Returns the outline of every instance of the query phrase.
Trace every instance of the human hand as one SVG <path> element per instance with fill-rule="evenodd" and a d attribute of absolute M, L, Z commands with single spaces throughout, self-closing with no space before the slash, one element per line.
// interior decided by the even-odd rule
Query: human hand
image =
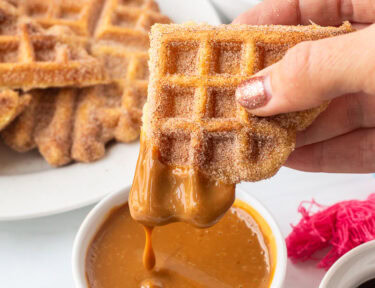
<path fill-rule="evenodd" d="M 356 32 L 332 38 L 301 43 L 290 49 L 282 60 L 256 74 L 252 79 L 239 86 L 236 92 L 238 102 L 251 113 L 260 116 L 267 116 L 317 107 L 328 100 L 333 100 L 326 111 L 321 114 L 309 128 L 297 135 L 297 148 L 290 156 L 285 165 L 298 170 L 318 172 L 347 172 L 366 173 L 375 171 L 375 25 L 369 25 L 375 22 L 375 3 L 371 0 L 301 0 L 278 1 L 267 0 L 238 17 L 234 22 L 256 25 L 269 24 L 282 24 L 287 25 L 310 24 L 310 21 L 323 26 L 332 25 L 339 25 L 346 20 L 350 20 L 355 28 L 365 28 Z"/>

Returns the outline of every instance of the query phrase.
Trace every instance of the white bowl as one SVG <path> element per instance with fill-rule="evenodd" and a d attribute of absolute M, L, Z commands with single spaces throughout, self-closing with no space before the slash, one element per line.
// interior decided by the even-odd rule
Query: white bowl
<path fill-rule="evenodd" d="M 375 239 L 359 246 L 345 254 L 337 261 L 334 264 L 328 271 L 324 277 L 319 287 L 320 288 L 355 288 L 366 281 L 375 277 Z"/>
<path fill-rule="evenodd" d="M 73 276 L 75 284 L 77 288 L 88 288 L 85 273 L 85 259 L 88 248 L 93 238 L 100 227 L 106 219 L 110 211 L 115 207 L 125 204 L 128 200 L 129 188 L 125 189 L 109 195 L 97 204 L 93 209 L 86 217 L 81 226 L 75 239 L 73 247 L 72 262 Z M 236 198 L 243 201 L 255 209 L 264 219 L 268 224 L 275 238 L 277 253 L 275 273 L 270 288 L 281 288 L 285 279 L 287 260 L 287 256 L 285 242 L 278 226 L 268 210 L 257 200 L 249 194 L 237 189 L 236 194 Z"/>

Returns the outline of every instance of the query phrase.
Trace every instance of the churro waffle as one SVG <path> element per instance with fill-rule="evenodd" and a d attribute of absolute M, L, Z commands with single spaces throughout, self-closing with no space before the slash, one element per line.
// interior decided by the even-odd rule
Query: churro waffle
<path fill-rule="evenodd" d="M 21 15 L 16 7 L 7 1 L 1 0 L 0 6 L 0 87 L 13 88 L 19 88 L 25 90 L 33 88 L 60 87 L 73 85 L 80 86 L 87 86 L 102 83 L 108 83 L 107 75 L 100 61 L 89 55 L 87 49 L 88 42 L 83 38 L 74 37 L 75 34 L 68 28 L 64 26 L 55 26 L 46 30 L 37 24 Z"/>
<path fill-rule="evenodd" d="M 31 96 L 28 94 L 21 95 L 16 91 L 9 89 L 5 89 L 0 92 L 0 131 L 2 130 L 17 117 L 20 113 L 24 111 L 24 110 L 31 100 Z"/>
<path fill-rule="evenodd" d="M 59 166 L 64 165 L 74 160 L 81 162 L 91 162 L 104 156 L 106 143 L 113 139 L 124 141 L 132 136 L 133 130 L 129 130 L 127 125 L 122 125 L 121 121 L 127 121 L 121 108 L 122 96 L 122 87 L 112 84 L 81 89 L 75 88 L 65 88 L 35 89 L 29 92 L 32 97 L 30 103 L 23 113 L 6 128 L 1 133 L 4 142 L 13 149 L 20 152 L 24 152 L 37 148 L 47 162 L 53 166 Z"/>
<path fill-rule="evenodd" d="M 92 54 L 101 61 L 113 82 L 109 89 L 117 94 L 112 97 L 117 97 L 118 93 L 122 95 L 121 107 L 122 111 L 119 124 L 123 133 L 119 140 L 125 142 L 132 141 L 139 136 L 142 108 L 147 96 L 148 74 L 148 56 L 149 40 L 148 33 L 153 23 L 169 23 L 170 19 L 159 12 L 158 5 L 152 0 L 129 0 L 125 1 L 113 0 L 47 1 L 33 0 L 29 1 L 13 0 L 19 3 L 18 7 L 20 11 L 45 27 L 50 27 L 57 24 L 66 25 L 90 41 Z M 117 89 L 110 89 L 115 85 Z M 104 88 L 99 86 L 99 90 Z"/>
<path fill-rule="evenodd" d="M 235 101 L 235 89 L 242 82 L 258 71 L 280 59 L 290 47 L 302 41 L 318 39 L 350 32 L 352 30 L 350 24 L 346 23 L 338 28 L 330 27 L 324 28 L 316 25 L 291 27 L 285 26 L 264 26 L 224 25 L 216 27 L 190 24 L 178 25 L 156 25 L 152 26 L 150 57 L 150 79 L 148 99 L 144 111 L 144 124 L 142 128 L 145 133 L 146 141 L 159 152 L 161 162 L 174 167 L 193 167 L 214 180 L 220 180 L 226 183 L 237 183 L 241 181 L 257 181 L 274 175 L 285 161 L 294 148 L 296 131 L 306 128 L 325 107 L 272 117 L 256 117 L 249 114 Z"/>
<path fill-rule="evenodd" d="M 12 5 L 19 15 L 26 16 L 33 20 L 35 22 L 46 28 L 58 25 L 68 27 L 78 35 L 84 36 L 88 36 L 92 34 L 93 26 L 98 17 L 104 0 L 28 0 L 4 0 Z"/>
<path fill-rule="evenodd" d="M 153 0 L 131 0 L 127 1 L 111 0 L 107 0 L 104 4 L 102 9 L 101 16 L 96 26 L 94 35 L 95 43 L 92 47 L 92 52 L 95 57 L 101 60 L 113 81 L 112 87 L 116 88 L 109 90 L 114 92 L 113 97 L 122 96 L 117 110 L 119 117 L 116 133 L 116 139 L 123 142 L 128 142 L 138 138 L 141 124 L 142 109 L 147 97 L 148 75 L 148 60 L 149 38 L 148 34 L 151 26 L 155 23 L 170 23 L 170 19 L 164 15 L 160 14 L 158 6 Z"/>
<path fill-rule="evenodd" d="M 153 0 L 131 0 L 127 1 L 107 0 L 61 1 L 33 1 L 11 0 L 18 12 L 31 18 L 45 28 L 57 27 L 53 25 L 66 25 L 76 32 L 78 39 L 83 39 L 90 44 L 90 52 L 100 61 L 111 80 L 111 84 L 99 85 L 82 89 L 62 89 L 36 90 L 31 93 L 36 96 L 29 108 L 7 129 L 2 134 L 5 143 L 17 151 L 26 151 L 37 147 L 41 153 L 49 163 L 55 166 L 63 165 L 73 160 L 86 162 L 90 162 L 101 158 L 105 152 L 105 143 L 113 139 L 124 142 L 132 141 L 138 137 L 141 123 L 142 108 L 147 96 L 148 74 L 148 56 L 147 51 L 149 47 L 148 33 L 150 26 L 156 22 L 170 22 L 169 18 L 159 13 L 158 7 Z M 43 121 L 38 120 L 39 115 L 46 115 Z M 50 96 L 57 99 L 49 99 Z"/>

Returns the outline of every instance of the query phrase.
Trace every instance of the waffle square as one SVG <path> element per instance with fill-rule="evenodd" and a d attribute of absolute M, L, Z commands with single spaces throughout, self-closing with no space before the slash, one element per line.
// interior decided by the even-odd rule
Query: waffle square
<path fill-rule="evenodd" d="M 101 8 L 103 4 L 103 0 L 51 0 L 47 1 L 39 0 L 6 0 L 16 8 L 18 15 L 26 16 L 42 26 L 48 28 L 58 25 L 61 25 L 69 28 L 77 34 L 83 36 L 90 36 L 92 33 L 96 19 L 99 15 Z"/>
<path fill-rule="evenodd" d="M 159 151 L 161 161 L 168 165 L 175 166 L 194 167 L 211 178 L 228 183 L 237 183 L 241 181 L 255 181 L 270 177 L 275 174 L 294 149 L 296 131 L 306 128 L 327 105 L 306 111 L 269 117 L 256 117 L 249 114 L 235 100 L 235 88 L 250 76 L 269 65 L 281 59 L 288 49 L 301 41 L 314 40 L 350 32 L 352 27 L 346 23 L 339 28 L 329 27 L 325 28 L 314 25 L 293 27 L 283 26 L 265 26 L 223 25 L 216 27 L 205 25 L 186 24 L 154 25 L 151 34 L 149 95 L 144 111 L 144 123 L 143 128 L 148 142 Z"/>
<path fill-rule="evenodd" d="M 75 85 L 78 86 L 86 86 L 108 82 L 107 75 L 101 63 L 87 52 L 87 41 L 78 37 L 73 37 L 71 30 L 64 26 L 56 26 L 50 29 L 45 30 L 35 23 L 23 17 L 14 3 L 10 3 L 3 0 L 0 3 L 0 13 L 1 17 L 0 30 L 0 87 L 13 88 L 28 90 L 32 88 L 59 87 Z"/>
<path fill-rule="evenodd" d="M 107 0 L 99 1 L 95 0 L 79 1 L 29 1 L 13 0 L 18 10 L 30 17 L 45 28 L 56 29 L 53 25 L 60 24 L 67 25 L 79 34 L 72 38 L 86 41 L 90 47 L 90 53 L 98 59 L 111 80 L 110 84 L 96 85 L 91 87 L 79 89 L 49 89 L 45 90 L 37 89 L 31 91 L 33 98 L 29 106 L 24 113 L 13 122 L 2 134 L 3 141 L 15 150 L 22 152 L 37 148 L 46 160 L 53 166 L 65 165 L 73 160 L 81 162 L 92 162 L 104 156 L 106 143 L 112 140 L 124 142 L 129 142 L 138 138 L 141 122 L 142 109 L 147 97 L 148 75 L 148 55 L 147 51 L 149 47 L 148 32 L 153 21 L 170 22 L 169 18 L 159 13 L 158 7 L 153 0 Z M 77 7 L 75 17 L 61 19 L 61 11 L 71 6 Z M 134 23 L 128 25 L 126 17 L 118 18 L 120 13 L 132 13 Z M 96 9 L 91 9 L 95 5 Z"/>
<path fill-rule="evenodd" d="M 138 138 L 141 124 L 142 109 L 147 97 L 147 89 L 149 73 L 148 68 L 149 31 L 151 26 L 156 23 L 170 23 L 170 19 L 160 13 L 158 6 L 153 0 L 106 0 L 103 6 L 101 15 L 96 26 L 94 35 L 95 43 L 92 47 L 92 53 L 96 58 L 101 60 L 117 87 L 122 87 L 121 114 L 119 120 L 118 131 L 116 139 L 123 142 L 129 142 Z"/>

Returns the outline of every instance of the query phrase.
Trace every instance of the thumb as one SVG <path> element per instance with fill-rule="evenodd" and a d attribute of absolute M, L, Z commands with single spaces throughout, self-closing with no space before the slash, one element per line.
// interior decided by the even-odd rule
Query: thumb
<path fill-rule="evenodd" d="M 303 42 L 288 50 L 283 59 L 261 71 L 238 87 L 236 91 L 236 97 L 238 102 L 253 114 L 260 116 L 268 116 L 277 114 L 304 110 L 318 106 L 326 101 L 344 94 L 362 92 L 375 95 L 375 24 L 366 29 L 356 32 L 332 38 L 315 41 Z"/>

